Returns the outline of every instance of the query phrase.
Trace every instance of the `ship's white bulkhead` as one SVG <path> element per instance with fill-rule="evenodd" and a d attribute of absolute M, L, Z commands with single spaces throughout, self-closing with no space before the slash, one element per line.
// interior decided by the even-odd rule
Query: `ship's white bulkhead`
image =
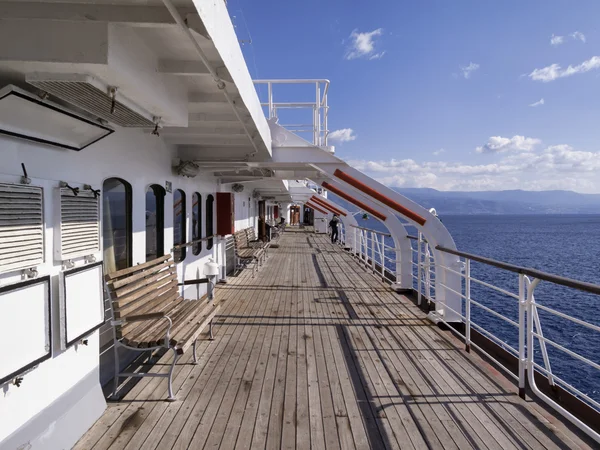
<path fill-rule="evenodd" d="M 216 233 L 216 192 L 232 192 L 232 183 L 221 184 L 214 171 L 224 169 L 217 163 L 229 159 L 263 159 L 270 156 L 270 134 L 223 1 L 197 8 L 192 1 L 165 2 L 61 3 L 0 2 L 0 87 L 15 86 L 7 91 L 30 93 L 33 104 L 0 98 L 0 345 L 0 448 L 70 448 L 104 411 L 106 404 L 101 385 L 112 377 L 113 363 L 107 301 L 103 289 L 102 268 L 112 270 L 144 262 L 160 251 L 171 253 L 174 245 Z M 204 264 L 213 256 L 225 273 L 226 254 L 231 255 L 231 244 L 218 237 L 186 248 L 184 258 L 179 251 L 178 281 L 202 278 Z M 248 186 L 234 193 L 235 228 L 257 227 L 261 186 Z M 86 132 L 86 120 L 115 132 L 78 151 L 65 147 Z M 184 299 L 199 299 L 206 294 L 206 284 L 180 287 Z M 184 153 L 193 160 L 206 160 L 209 168 L 183 164 L 180 158 Z M 64 146 L 48 145 L 40 140 L 53 141 Z M 273 184 L 285 191 L 281 180 Z M 29 107 L 40 113 L 28 114 Z"/>

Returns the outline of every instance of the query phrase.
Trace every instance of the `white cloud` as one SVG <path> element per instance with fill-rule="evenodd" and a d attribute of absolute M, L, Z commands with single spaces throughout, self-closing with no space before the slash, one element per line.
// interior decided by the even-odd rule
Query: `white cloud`
<path fill-rule="evenodd" d="M 490 137 L 485 145 L 478 147 L 474 150 L 478 153 L 498 153 L 510 151 L 516 151 L 518 152 L 523 151 L 528 152 L 533 150 L 535 146 L 542 142 L 538 139 L 516 135 L 511 138 L 509 138 L 498 136 L 494 136 Z"/>
<path fill-rule="evenodd" d="M 440 161 L 418 162 L 412 159 L 379 161 L 359 160 L 348 161 L 349 164 L 389 186 L 396 187 L 428 187 L 443 190 L 488 190 L 521 189 L 535 190 L 564 189 L 586 192 L 600 192 L 600 179 L 596 176 L 600 168 L 600 152 L 591 152 L 575 150 L 570 145 L 553 145 L 536 152 L 520 153 L 504 153 L 499 161 L 492 164 L 478 164 Z"/>
<path fill-rule="evenodd" d="M 545 102 L 544 98 L 541 98 L 540 100 L 531 104 L 528 105 L 531 107 L 537 107 L 545 104 Z"/>
<path fill-rule="evenodd" d="M 479 69 L 480 65 L 476 63 L 470 62 L 471 63 L 467 66 L 461 66 L 460 68 L 462 72 L 462 74 L 465 79 L 469 79 L 471 77 L 472 73 Z"/>
<path fill-rule="evenodd" d="M 559 64 L 554 64 L 540 69 L 536 69 L 528 75 L 532 80 L 545 82 L 549 82 L 561 78 L 583 73 L 600 68 L 600 56 L 595 56 L 576 66 L 569 65 L 567 69 L 562 69 Z"/>
<path fill-rule="evenodd" d="M 576 31 L 570 35 L 573 39 L 578 40 L 579 40 L 584 43 L 586 42 L 586 38 L 584 34 L 578 31 Z"/>
<path fill-rule="evenodd" d="M 369 32 L 359 32 L 355 29 L 350 35 L 351 43 L 345 54 L 345 59 L 350 60 L 360 58 L 365 58 L 370 60 L 375 59 L 379 59 L 385 55 L 385 51 L 377 51 L 376 46 L 377 45 L 376 38 L 382 35 L 383 31 L 382 27 Z"/>
<path fill-rule="evenodd" d="M 433 152 L 433 155 L 437 156 L 446 152 L 447 151 L 443 148 L 441 148 L 438 150 Z"/>
<path fill-rule="evenodd" d="M 564 36 L 558 36 L 553 34 L 550 41 L 551 45 L 556 46 L 560 45 L 564 43 Z"/>
<path fill-rule="evenodd" d="M 346 129 L 341 129 L 333 131 L 328 134 L 328 139 L 332 141 L 342 142 L 346 142 L 355 140 L 357 136 L 354 134 L 354 130 L 350 128 L 344 128 Z"/>

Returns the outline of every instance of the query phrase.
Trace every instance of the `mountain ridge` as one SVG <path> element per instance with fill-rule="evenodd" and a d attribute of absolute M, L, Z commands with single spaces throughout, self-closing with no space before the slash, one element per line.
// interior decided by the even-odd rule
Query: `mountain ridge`
<path fill-rule="evenodd" d="M 483 191 L 441 191 L 430 188 L 391 188 L 395 191 L 428 209 L 435 208 L 438 214 L 476 215 L 483 214 L 499 215 L 518 214 L 600 214 L 600 194 L 585 194 L 564 190 L 535 191 L 517 190 Z M 333 194 L 329 193 L 332 198 L 354 211 L 356 207 L 351 207 L 348 203 Z"/>

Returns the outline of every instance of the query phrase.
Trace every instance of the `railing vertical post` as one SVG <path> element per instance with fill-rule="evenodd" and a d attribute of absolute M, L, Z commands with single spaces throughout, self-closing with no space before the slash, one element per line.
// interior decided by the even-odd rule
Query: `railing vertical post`
<path fill-rule="evenodd" d="M 386 252 L 385 236 L 381 236 L 380 257 L 381 271 L 382 281 L 385 281 L 385 271 L 386 257 L 385 250 Z"/>
<path fill-rule="evenodd" d="M 527 306 L 525 287 L 525 274 L 519 274 L 519 363 L 518 367 L 519 391 L 519 396 L 525 400 L 526 388 L 526 369 L 525 340 L 526 332 L 525 313 Z"/>
<path fill-rule="evenodd" d="M 324 115 L 324 143 L 323 145 L 327 146 L 328 142 L 328 109 L 327 90 L 327 86 L 325 87 L 324 102 L 324 109 L 323 113 Z"/>
<path fill-rule="evenodd" d="M 470 260 L 466 258 L 465 265 L 465 330 L 465 350 L 470 353 L 471 341 L 471 305 L 470 301 L 471 291 L 471 269 Z"/>
<path fill-rule="evenodd" d="M 354 246 L 353 252 L 355 255 L 358 249 L 357 246 L 357 229 L 355 228 L 353 228 L 353 232 Z"/>
<path fill-rule="evenodd" d="M 422 244 L 421 246 L 422 239 L 422 235 L 419 230 L 417 245 L 418 245 L 417 254 L 417 287 L 418 293 L 417 300 L 417 304 L 421 306 L 422 296 L 421 292 L 422 286 L 422 275 L 421 258 Z"/>
<path fill-rule="evenodd" d="M 527 376 L 530 377 L 534 374 L 534 365 L 533 367 L 534 359 L 533 336 L 533 323 L 532 302 L 533 292 L 531 289 L 531 283 L 528 278 L 529 277 L 524 277 L 524 281 L 526 285 L 526 335 L 527 357 Z"/>
<path fill-rule="evenodd" d="M 375 246 L 376 234 L 372 232 L 371 233 L 371 260 L 372 270 L 375 274 L 376 270 L 375 253 Z"/>
<path fill-rule="evenodd" d="M 319 145 L 320 146 L 322 145 L 321 138 L 321 131 L 320 114 L 321 110 L 320 105 L 320 84 L 317 80 L 316 85 L 316 125 L 315 123 L 316 128 L 317 142 L 316 140 L 315 145 Z"/>
<path fill-rule="evenodd" d="M 269 119 L 271 119 L 272 118 L 274 114 L 273 107 L 273 102 L 272 83 L 270 82 L 267 83 L 268 91 L 268 99 L 269 107 L 268 105 L 269 111 Z"/>

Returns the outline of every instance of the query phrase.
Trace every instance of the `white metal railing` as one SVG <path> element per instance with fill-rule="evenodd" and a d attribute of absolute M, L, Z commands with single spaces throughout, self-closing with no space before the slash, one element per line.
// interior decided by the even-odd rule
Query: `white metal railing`
<path fill-rule="evenodd" d="M 267 79 L 263 80 L 254 80 L 254 83 L 259 85 L 263 84 L 267 84 L 267 102 L 261 102 L 261 106 L 266 107 L 268 112 L 268 118 L 278 118 L 278 112 L 282 109 L 305 109 L 312 110 L 312 123 L 300 123 L 280 124 L 284 127 L 297 134 L 308 133 L 312 133 L 313 145 L 322 146 L 327 146 L 329 130 L 328 129 L 328 100 L 329 80 L 323 79 Z M 314 101 L 299 102 L 281 101 L 275 101 L 274 96 L 274 90 L 276 85 L 289 85 L 294 84 L 300 85 L 303 84 L 314 85 L 315 91 Z"/>
<path fill-rule="evenodd" d="M 352 229 L 353 239 L 355 246 L 354 256 L 371 271 L 381 277 L 382 281 L 386 279 L 386 270 L 390 270 L 386 267 L 386 263 L 396 264 L 396 248 L 386 243 L 386 237 L 391 238 L 391 234 L 367 228 L 351 225 Z"/>
<path fill-rule="evenodd" d="M 552 368 L 549 347 L 555 349 L 554 355 L 565 354 L 587 366 L 600 371 L 600 355 L 593 355 L 597 362 L 575 350 L 548 338 L 543 331 L 539 310 L 561 321 L 571 322 L 584 327 L 591 332 L 600 332 L 600 326 L 572 316 L 536 302 L 534 293 L 537 286 L 543 281 L 600 296 L 600 286 L 553 275 L 536 270 L 512 265 L 487 258 L 437 246 L 435 250 L 456 255 L 462 264 L 462 271 L 435 263 L 433 250 L 420 233 L 418 237 L 410 236 L 416 246 L 413 250 L 413 275 L 420 304 L 424 296 L 428 301 L 435 298 L 435 290 L 441 289 L 455 293 L 462 299 L 462 307 L 459 312 L 446 305 L 441 306 L 458 315 L 464 324 L 464 334 L 445 321 L 443 313 L 439 319 L 448 325 L 450 330 L 464 339 L 466 351 L 474 347 L 496 363 L 518 382 L 519 392 L 524 398 L 527 379 L 532 392 L 544 401 L 599 443 L 600 435 L 578 418 L 540 390 L 534 376 L 536 371 L 546 377 L 550 386 L 559 386 L 584 402 L 600 413 L 600 402 L 559 376 Z M 503 271 L 505 280 L 512 272 L 518 287 L 518 293 L 474 277 L 471 272 L 473 262 L 495 267 Z M 484 304 L 482 299 L 473 298 L 473 286 L 480 286 L 496 293 L 504 299 L 516 301 L 519 319 L 514 319 Z M 518 362 L 518 370 L 516 375 L 504 364 L 471 340 L 472 329 L 480 333 L 515 356 Z M 508 339 L 503 339 L 479 322 L 474 321 L 473 311 L 483 320 L 485 315 L 501 320 L 493 326 L 497 332 L 502 322 L 515 331 Z M 444 284 L 443 279 L 436 277 L 436 269 L 460 275 L 463 281 L 460 293 Z M 536 361 L 536 343 L 542 358 Z M 511 340 L 514 344 L 509 344 L 506 340 Z"/>

